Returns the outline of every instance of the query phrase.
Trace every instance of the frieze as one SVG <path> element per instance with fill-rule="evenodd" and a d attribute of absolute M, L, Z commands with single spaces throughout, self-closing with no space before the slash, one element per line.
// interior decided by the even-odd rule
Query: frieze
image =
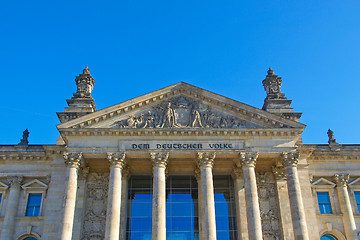
<path fill-rule="evenodd" d="M 123 151 L 134 150 L 132 151 L 155 150 L 164 150 L 168 151 L 175 150 L 175 151 L 180 150 L 243 150 L 245 147 L 245 142 L 243 141 L 230 142 L 212 141 L 141 141 L 137 142 L 133 141 L 119 141 L 119 150 Z"/>
<path fill-rule="evenodd" d="M 152 109 L 144 113 L 134 114 L 129 115 L 127 119 L 117 121 L 110 126 L 114 128 L 255 128 L 259 126 L 239 118 L 222 113 L 213 109 L 208 105 L 206 105 L 199 101 L 195 101 L 183 96 L 178 96 L 152 107 Z"/>

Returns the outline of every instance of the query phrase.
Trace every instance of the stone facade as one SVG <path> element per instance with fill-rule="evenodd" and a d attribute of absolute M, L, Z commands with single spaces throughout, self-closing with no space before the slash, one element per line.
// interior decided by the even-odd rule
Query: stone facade
<path fill-rule="evenodd" d="M 129 176 L 153 176 L 152 211 L 152 239 L 166 240 L 166 182 L 168 176 L 195 176 L 198 184 L 199 239 L 217 240 L 217 227 L 214 197 L 214 177 L 227 175 L 233 178 L 237 236 L 238 240 L 294 240 L 302 239 L 315 240 L 327 233 L 338 239 L 359 239 L 360 215 L 355 195 L 360 192 L 360 144 L 344 145 L 336 142 L 333 131 L 329 130 L 329 144 L 303 144 L 300 138 L 305 126 L 298 122 L 301 116 L 290 107 L 290 102 L 281 91 L 282 80 L 270 68 L 263 84 L 267 95 L 262 110 L 182 82 L 165 88 L 98 111 L 91 93 L 95 83 L 89 69 L 85 68 L 82 74 L 76 77 L 77 91 L 68 102 L 65 111 L 57 113 L 61 122 L 57 127 L 60 135 L 56 145 L 28 145 L 29 131 L 25 131 L 19 145 L 0 145 L 0 236 L 1 240 L 24 239 L 28 238 L 74 240 L 126 239 L 128 192 Z M 27 214 L 30 196 L 41 196 L 41 203 L 36 214 Z M 328 193 L 329 198 L 328 213 L 323 213 L 318 204 L 318 193 Z"/>

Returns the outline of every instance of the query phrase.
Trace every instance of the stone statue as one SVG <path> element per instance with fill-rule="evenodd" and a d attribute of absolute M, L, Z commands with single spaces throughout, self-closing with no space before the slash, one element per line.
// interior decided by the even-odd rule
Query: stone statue
<path fill-rule="evenodd" d="M 164 116 L 164 121 L 161 127 L 161 128 L 166 127 L 170 127 L 168 128 L 174 127 L 176 126 L 176 122 L 174 110 L 171 106 L 171 102 L 169 102 L 166 110 Z"/>
<path fill-rule="evenodd" d="M 194 127 L 196 127 L 197 123 L 199 127 L 203 128 L 202 122 L 201 120 L 201 116 L 199 112 L 200 111 L 198 111 L 195 109 L 192 110 L 192 114 L 193 120 L 191 126 Z"/>
<path fill-rule="evenodd" d="M 77 92 L 73 94 L 75 95 L 72 97 L 83 98 L 87 98 L 91 97 L 91 92 L 92 92 L 95 81 L 93 77 L 90 75 L 90 71 L 87 65 L 86 67 L 83 71 L 83 73 L 76 77 L 75 81 L 77 86 Z"/>
<path fill-rule="evenodd" d="M 24 132 L 23 130 L 23 135 L 22 139 L 21 139 L 19 144 L 17 145 L 28 146 L 29 140 L 28 142 L 29 132 L 27 128 Z"/>
<path fill-rule="evenodd" d="M 335 137 L 334 139 L 334 134 L 332 130 L 330 129 L 329 128 L 327 134 L 329 139 L 328 142 L 330 144 L 332 144 L 337 143 Z"/>
<path fill-rule="evenodd" d="M 262 82 L 265 90 L 267 94 L 267 98 L 270 99 L 286 99 L 284 94 L 281 93 L 281 89 L 282 79 L 276 75 L 275 75 L 273 70 L 272 70 L 270 66 L 268 72 L 267 70 L 268 75 L 266 77 Z"/>

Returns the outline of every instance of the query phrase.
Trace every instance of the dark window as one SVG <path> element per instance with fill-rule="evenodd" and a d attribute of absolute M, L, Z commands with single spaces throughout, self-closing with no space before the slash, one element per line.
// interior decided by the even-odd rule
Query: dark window
<path fill-rule="evenodd" d="M 318 203 L 320 212 L 322 214 L 331 214 L 332 212 L 331 205 L 330 201 L 329 194 L 328 192 L 317 192 Z"/>
<path fill-rule="evenodd" d="M 232 178 L 229 176 L 214 176 L 214 189 L 215 205 L 216 225 L 217 235 L 217 239 L 229 239 L 233 240 L 237 239 L 236 236 L 236 220 L 234 198 L 234 188 Z"/>
<path fill-rule="evenodd" d="M 34 194 L 30 193 L 28 196 L 28 200 L 27 205 L 26 212 L 25 216 L 39 216 L 41 203 L 42 198 L 42 194 Z"/>
<path fill-rule="evenodd" d="M 354 192 L 355 196 L 356 203 L 358 211 L 359 213 L 360 211 L 360 192 Z"/>
<path fill-rule="evenodd" d="M 323 235 L 320 240 L 336 240 L 338 239 L 333 236 L 328 234 L 324 235 Z"/>
<path fill-rule="evenodd" d="M 23 240 L 38 240 L 36 238 L 32 237 L 28 237 Z"/>
<path fill-rule="evenodd" d="M 169 176 L 166 181 L 166 220 L 167 240 L 177 240 L 181 239 L 192 240 L 199 240 L 198 199 L 198 184 L 194 176 Z M 151 240 L 152 234 L 152 177 L 139 177 L 133 176 L 129 182 L 128 218 L 127 227 L 127 240 Z M 215 208 L 218 239 L 236 239 L 236 226 L 233 185 L 231 178 L 227 176 L 221 177 L 214 176 L 214 186 Z"/>

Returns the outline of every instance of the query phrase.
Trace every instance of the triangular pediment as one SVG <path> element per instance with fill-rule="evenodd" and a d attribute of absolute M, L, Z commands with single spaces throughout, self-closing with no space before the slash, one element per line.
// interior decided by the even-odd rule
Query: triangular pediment
<path fill-rule="evenodd" d="M 324 178 L 319 178 L 319 179 L 313 182 L 312 185 L 314 187 L 335 187 L 336 185 L 336 184 Z"/>
<path fill-rule="evenodd" d="M 283 118 L 279 116 L 222 96 L 182 82 L 133 99 L 58 125 L 58 130 L 65 129 L 145 129 L 188 129 L 192 128 L 199 129 L 255 129 L 288 128 L 303 130 L 305 125 Z"/>
<path fill-rule="evenodd" d="M 46 184 L 37 179 L 35 179 L 23 185 L 22 186 L 22 187 L 24 190 L 29 189 L 46 189 L 49 187 Z"/>

